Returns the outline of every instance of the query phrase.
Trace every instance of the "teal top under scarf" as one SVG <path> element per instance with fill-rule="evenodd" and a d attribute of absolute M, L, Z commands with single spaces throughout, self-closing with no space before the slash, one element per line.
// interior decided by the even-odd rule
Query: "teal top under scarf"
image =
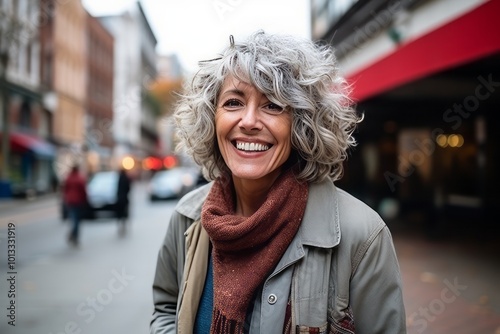
<path fill-rule="evenodd" d="M 212 321 L 213 299 L 213 269 L 211 253 L 209 251 L 209 255 L 207 273 L 203 290 L 195 321 L 194 330 L 194 334 L 205 334 L 210 332 L 211 323 Z"/>

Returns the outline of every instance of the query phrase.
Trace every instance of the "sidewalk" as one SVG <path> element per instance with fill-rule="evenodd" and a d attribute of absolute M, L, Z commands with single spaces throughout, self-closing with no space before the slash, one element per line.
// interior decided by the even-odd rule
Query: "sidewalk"
<path fill-rule="evenodd" d="M 0 198 L 0 216 L 2 216 L 17 212 L 27 209 L 31 207 L 37 207 L 42 206 L 48 201 L 53 200 L 59 196 L 59 193 L 55 192 L 49 192 L 49 193 L 37 195 L 37 196 L 31 199 L 23 198 Z"/>
<path fill-rule="evenodd" d="M 427 334 L 500 334 L 500 279 L 500 268 L 498 260 L 500 248 L 495 238 L 487 237 L 482 239 L 469 235 L 452 235 L 451 231 L 447 236 L 436 240 L 427 238 L 416 225 L 409 229 L 410 222 L 405 222 L 406 226 L 390 226 L 402 272 L 408 334 L 422 333 Z"/>

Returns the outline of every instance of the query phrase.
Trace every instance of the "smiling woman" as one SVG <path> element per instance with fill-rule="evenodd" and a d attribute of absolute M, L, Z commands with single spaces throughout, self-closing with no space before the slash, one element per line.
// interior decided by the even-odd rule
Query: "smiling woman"
<path fill-rule="evenodd" d="M 352 134 L 361 118 L 353 108 L 344 79 L 340 77 L 333 51 L 327 46 L 316 45 L 312 41 L 286 35 L 273 35 L 258 31 L 241 43 L 235 43 L 232 37 L 218 59 L 200 62 L 200 69 L 188 83 L 175 111 L 180 150 L 184 149 L 199 164 L 210 183 L 185 195 L 179 202 L 172 216 L 163 245 L 159 252 L 155 279 L 153 285 L 155 308 L 150 328 L 152 333 L 302 333 L 405 333 L 405 317 L 399 268 L 390 232 L 378 214 L 365 204 L 333 185 L 340 177 L 348 149 L 356 144 Z"/>
<path fill-rule="evenodd" d="M 250 179 L 254 185 L 258 181 L 272 184 L 280 173 L 280 168 L 289 157 L 291 150 L 291 114 L 284 111 L 285 107 L 272 102 L 262 93 L 253 86 L 239 80 L 232 76 L 228 76 L 225 81 L 219 95 L 215 118 L 216 133 L 218 146 L 225 163 L 232 173 L 233 180 L 240 183 Z M 245 214 L 242 207 L 238 207 L 236 211 Z"/>

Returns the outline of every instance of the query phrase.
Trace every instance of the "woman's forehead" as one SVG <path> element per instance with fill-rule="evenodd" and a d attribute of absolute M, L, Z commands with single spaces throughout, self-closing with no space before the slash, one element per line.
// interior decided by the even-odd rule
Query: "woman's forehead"
<path fill-rule="evenodd" d="M 230 74 L 224 80 L 221 91 L 236 89 L 239 90 L 247 90 L 251 88 L 255 88 L 255 86 L 254 86 L 246 81 L 245 81 Z"/>

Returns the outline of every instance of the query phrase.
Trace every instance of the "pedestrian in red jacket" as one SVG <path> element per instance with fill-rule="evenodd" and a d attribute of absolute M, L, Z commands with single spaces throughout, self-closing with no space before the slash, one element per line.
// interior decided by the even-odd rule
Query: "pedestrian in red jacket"
<path fill-rule="evenodd" d="M 82 215 L 87 203 L 86 181 L 84 177 L 80 172 L 78 166 L 74 166 L 64 182 L 62 190 L 63 190 L 63 195 L 64 203 L 68 212 L 68 216 L 72 222 L 72 228 L 68 239 L 70 243 L 76 246 L 78 243 L 78 239 L 79 225 L 82 218 Z"/>

